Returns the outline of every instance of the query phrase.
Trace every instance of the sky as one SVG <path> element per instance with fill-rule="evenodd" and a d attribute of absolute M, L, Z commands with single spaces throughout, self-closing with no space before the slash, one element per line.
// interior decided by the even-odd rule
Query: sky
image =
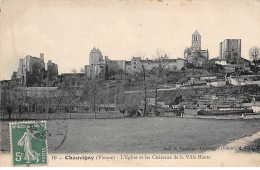
<path fill-rule="evenodd" d="M 29 55 L 39 57 L 41 52 L 45 54 L 45 64 L 49 60 L 59 65 L 59 73 L 67 73 L 74 69 L 78 70 L 88 64 L 90 50 L 95 46 L 101 50 L 104 56 L 108 56 L 111 59 L 130 60 L 134 55 L 142 53 L 146 57 L 151 59 L 155 56 L 158 49 L 163 50 L 169 54 L 171 58 L 183 58 L 184 48 L 191 46 L 191 37 L 193 32 L 197 29 L 202 38 L 202 49 L 208 49 L 210 58 L 218 57 L 219 53 L 219 43 L 226 39 L 242 39 L 242 57 L 249 59 L 248 52 L 251 47 L 256 46 L 260 47 L 260 0 L 221 0 L 217 1 L 209 0 L 174 0 L 170 1 L 142 0 L 125 1 L 113 0 L 111 1 L 91 0 L 2 0 L 0 5 L 1 9 L 0 18 L 0 80 L 9 79 L 14 71 L 18 70 L 19 59 Z"/>

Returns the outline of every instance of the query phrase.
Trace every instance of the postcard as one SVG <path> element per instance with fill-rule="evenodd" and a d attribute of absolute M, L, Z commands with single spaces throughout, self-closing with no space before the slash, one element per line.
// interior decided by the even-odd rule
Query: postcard
<path fill-rule="evenodd" d="M 260 4 L 260 0 L 223 0 L 219 1 L 203 0 L 111 0 L 1 0 L 0 5 L 0 73 L 1 94 L 0 121 L 0 167 L 151 167 L 260 167 L 260 162 Z"/>

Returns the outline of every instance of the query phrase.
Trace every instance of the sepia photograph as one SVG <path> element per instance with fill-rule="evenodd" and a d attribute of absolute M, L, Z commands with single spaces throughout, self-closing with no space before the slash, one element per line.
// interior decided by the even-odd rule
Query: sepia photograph
<path fill-rule="evenodd" d="M 0 158 L 0 167 L 20 166 L 25 167 L 35 166 L 60 167 L 206 167 L 260 167 L 260 9 L 260 0 L 252 0 L 111 0 L 0 0 Z"/>

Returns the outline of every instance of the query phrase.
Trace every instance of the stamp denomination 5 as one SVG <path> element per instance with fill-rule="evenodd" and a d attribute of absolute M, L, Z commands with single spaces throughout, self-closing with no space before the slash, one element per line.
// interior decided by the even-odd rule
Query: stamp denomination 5
<path fill-rule="evenodd" d="M 28 165 L 26 166 L 35 165 L 46 165 L 47 163 L 47 142 L 46 135 L 48 132 L 46 129 L 46 123 L 45 121 L 42 121 L 38 122 L 14 122 L 9 124 L 10 132 L 10 140 L 13 166 L 22 166 Z"/>

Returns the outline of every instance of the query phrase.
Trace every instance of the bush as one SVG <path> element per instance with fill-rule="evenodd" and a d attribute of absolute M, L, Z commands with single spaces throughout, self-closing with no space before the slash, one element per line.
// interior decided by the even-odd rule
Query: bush
<path fill-rule="evenodd" d="M 66 106 L 64 109 L 65 109 L 66 113 L 69 113 L 70 111 L 69 107 Z"/>
<path fill-rule="evenodd" d="M 240 110 L 207 110 L 209 111 L 204 110 L 200 110 L 198 111 L 198 115 L 207 115 L 211 116 L 226 115 L 241 115 L 245 113 L 251 113 L 254 111 L 251 109 L 242 109 Z"/>

